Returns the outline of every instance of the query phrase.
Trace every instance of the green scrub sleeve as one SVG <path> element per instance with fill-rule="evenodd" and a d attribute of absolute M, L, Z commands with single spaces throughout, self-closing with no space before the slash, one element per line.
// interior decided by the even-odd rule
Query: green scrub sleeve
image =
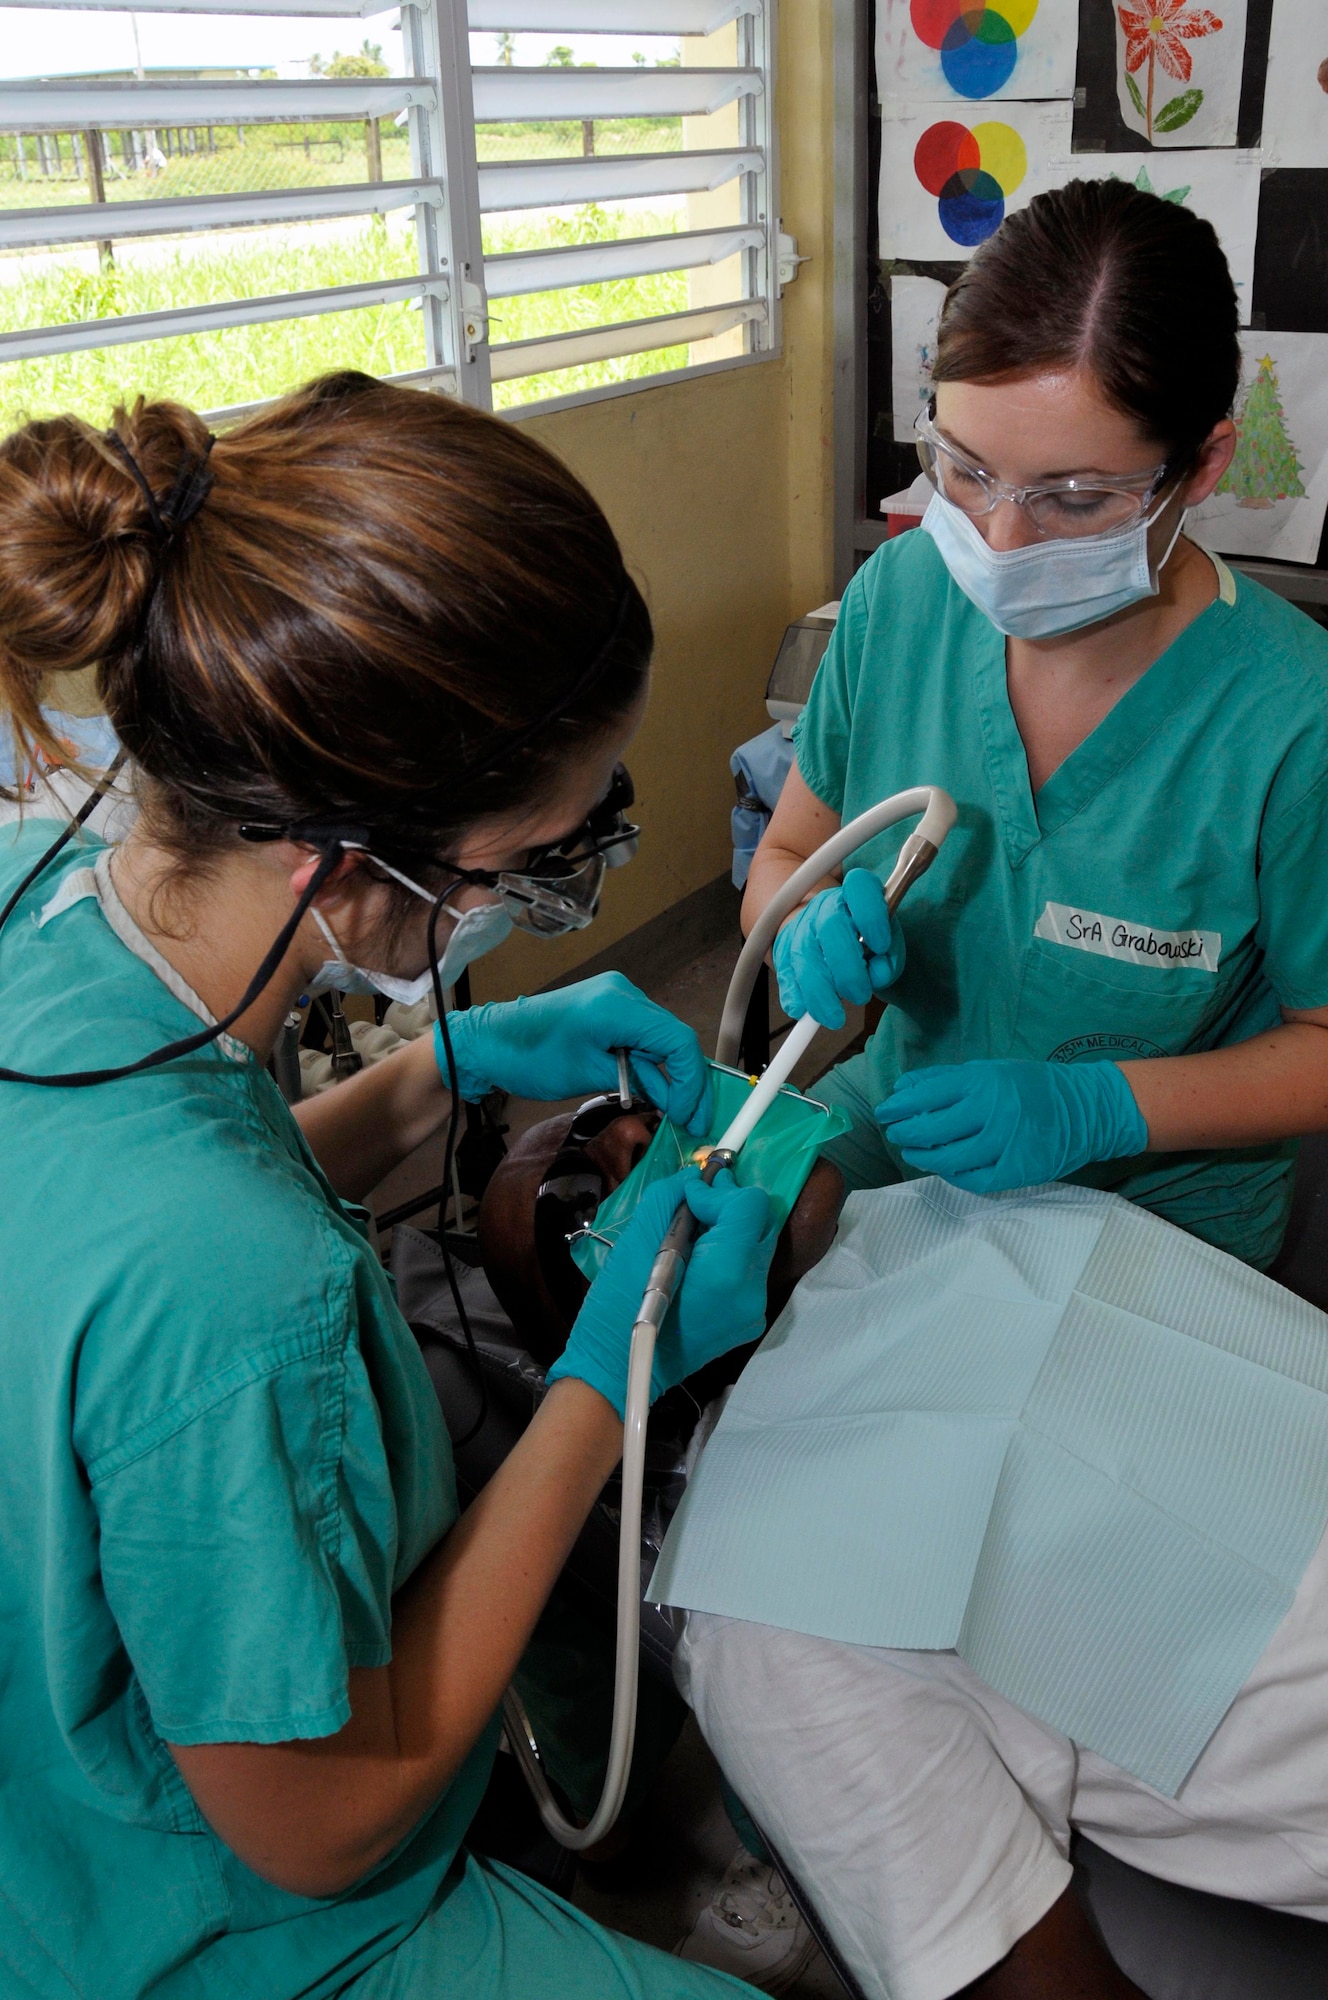
<path fill-rule="evenodd" d="M 1294 1010 L 1328 1007 L 1328 776 L 1326 772 L 1294 805 L 1266 824 L 1259 856 L 1260 923 L 1255 937 L 1264 955 L 1264 971 L 1281 1005 Z"/>
<path fill-rule="evenodd" d="M 347 1669 L 386 1663 L 390 1657 L 390 1598 L 397 1537 L 396 1511 L 377 1412 L 353 1327 L 296 1335 L 220 1374 L 138 1438 L 130 1438 L 89 1468 L 100 1531 L 100 1563 L 105 1593 L 159 1736 L 182 1746 L 219 1741 L 273 1742 L 332 1734 L 348 1720 Z"/>
<path fill-rule="evenodd" d="M 858 573 L 847 587 L 827 651 L 817 672 L 807 704 L 796 723 L 793 736 L 798 770 L 809 788 L 832 810 L 842 814 L 854 705 L 868 619 L 865 570 Z"/>

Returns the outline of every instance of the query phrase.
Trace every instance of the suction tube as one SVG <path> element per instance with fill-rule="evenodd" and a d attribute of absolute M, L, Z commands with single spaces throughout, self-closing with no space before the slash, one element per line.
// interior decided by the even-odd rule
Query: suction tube
<path fill-rule="evenodd" d="M 622 1464 L 614 1709 L 605 1782 L 597 1808 L 586 1826 L 577 1827 L 562 1814 L 551 1792 L 530 1722 L 514 1689 L 508 1688 L 503 1704 L 507 1738 L 534 1795 L 546 1829 L 566 1848 L 579 1852 L 598 1844 L 616 1823 L 627 1790 L 636 1729 L 642 1583 L 640 1545 L 646 1431 L 655 1343 L 689 1260 L 697 1224 L 685 1204 L 678 1209 L 656 1257 L 631 1337 Z M 922 821 L 904 843 L 884 890 L 889 908 L 894 912 L 910 886 L 928 869 L 956 820 L 955 801 L 940 788 L 923 786 L 895 794 L 843 826 L 788 878 L 755 923 L 731 977 L 716 1048 L 716 1061 L 731 1065 L 737 1054 L 744 1020 L 758 970 L 786 916 L 852 853 L 889 826 L 920 812 Z M 796 1023 L 707 1160 L 704 1177 L 711 1179 L 731 1162 L 818 1032 L 811 1015 Z"/>
<path fill-rule="evenodd" d="M 951 796 L 938 787 L 922 786 L 893 795 L 841 827 L 786 880 L 754 924 L 735 967 L 728 990 L 715 1052 L 715 1061 L 731 1066 L 737 1058 L 747 1009 L 758 972 L 782 923 L 794 908 L 852 853 L 890 826 L 916 813 L 922 813 L 921 823 L 905 841 L 884 890 L 892 914 L 913 882 L 926 872 L 954 824 L 957 810 Z"/>

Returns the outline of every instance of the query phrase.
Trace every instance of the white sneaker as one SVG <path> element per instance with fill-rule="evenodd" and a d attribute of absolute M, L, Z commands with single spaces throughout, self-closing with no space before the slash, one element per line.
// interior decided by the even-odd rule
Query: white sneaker
<path fill-rule="evenodd" d="M 720 1969 L 777 1996 L 801 1975 L 817 1946 L 776 1868 L 740 1848 L 725 1874 L 710 1904 L 702 1911 L 689 1935 L 675 1948 L 677 1956 Z"/>

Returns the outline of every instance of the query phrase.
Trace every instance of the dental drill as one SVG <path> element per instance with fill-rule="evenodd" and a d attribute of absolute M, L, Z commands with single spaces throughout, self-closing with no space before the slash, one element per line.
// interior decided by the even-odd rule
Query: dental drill
<path fill-rule="evenodd" d="M 606 1775 L 599 1803 L 587 1824 L 578 1828 L 564 1816 L 551 1792 L 530 1723 L 514 1690 L 509 1687 L 503 1702 L 506 1735 L 536 1800 L 544 1826 L 563 1847 L 579 1852 L 598 1844 L 617 1822 L 627 1788 L 635 1740 L 642 1590 L 640 1545 L 646 1436 L 655 1343 L 687 1266 L 698 1225 L 685 1203 L 679 1206 L 656 1256 L 631 1337 L 622 1460 L 614 1707 Z M 749 933 L 729 984 L 714 1059 L 725 1066 L 734 1063 L 755 978 L 780 926 L 793 909 L 854 851 L 896 822 L 920 812 L 921 822 L 905 841 L 883 891 L 892 916 L 909 888 L 927 871 L 955 822 L 954 800 L 938 786 L 920 786 L 895 794 L 851 820 L 814 852 L 777 891 Z M 736 1115 L 705 1159 L 703 1178 L 710 1181 L 732 1162 L 814 1039 L 819 1025 L 807 1014 L 795 1023 Z M 620 1092 L 626 1086 L 620 1058 Z"/>

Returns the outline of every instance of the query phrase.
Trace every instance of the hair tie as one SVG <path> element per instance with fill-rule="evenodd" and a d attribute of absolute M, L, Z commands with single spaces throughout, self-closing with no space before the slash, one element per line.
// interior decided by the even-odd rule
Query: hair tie
<path fill-rule="evenodd" d="M 202 455 L 186 454 L 164 503 L 159 504 L 141 467 L 133 453 L 116 430 L 105 433 L 107 441 L 120 455 L 143 495 L 147 505 L 152 529 L 160 542 L 165 544 L 199 512 L 215 482 L 215 476 L 207 462 L 216 439 L 210 433 Z"/>

